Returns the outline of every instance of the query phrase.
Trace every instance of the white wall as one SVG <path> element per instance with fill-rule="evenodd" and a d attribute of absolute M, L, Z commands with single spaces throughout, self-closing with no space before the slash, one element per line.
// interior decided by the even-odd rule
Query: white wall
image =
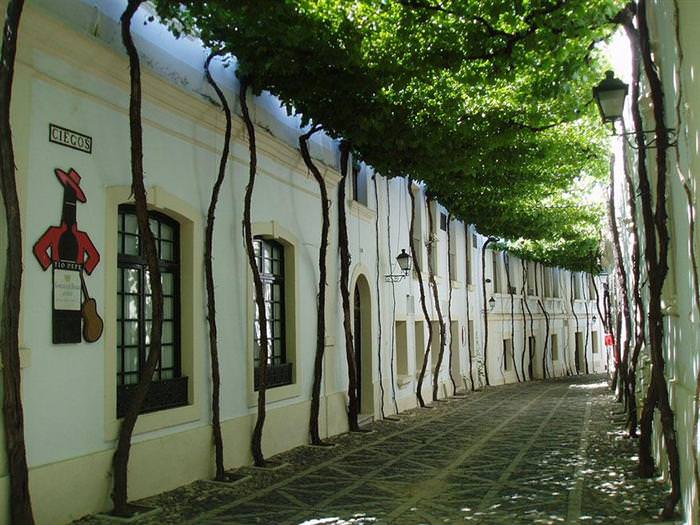
<path fill-rule="evenodd" d="M 111 228 L 110 194 L 130 184 L 127 68 L 115 25 L 122 2 L 70 2 L 71 9 L 47 0 L 36 0 L 27 6 L 20 39 L 13 116 L 23 217 L 24 269 L 21 343 L 28 357 L 23 376 L 26 435 L 33 498 L 39 522 L 63 521 L 109 507 L 109 458 L 114 448 L 114 417 L 108 397 L 108 357 L 115 352 L 104 339 L 93 344 L 51 345 L 51 274 L 40 269 L 31 247 L 48 226 L 59 223 L 62 192 L 52 170 L 73 167 L 80 173 L 88 202 L 78 206 L 78 223 L 104 256 L 116 234 Z M 158 25 L 137 23 L 133 25 L 143 60 L 145 175 L 151 195 L 191 211 L 196 238 L 201 239 L 205 214 L 218 165 L 224 124 L 221 111 L 202 96 L 215 97 L 203 79 L 201 65 L 206 54 L 193 39 L 176 42 Z M 269 94 L 251 103 L 258 126 L 259 175 L 253 203 L 253 223 L 273 224 L 295 242 L 297 382 L 287 395 L 276 395 L 272 388 L 264 450 L 269 455 L 305 442 L 316 336 L 314 311 L 318 284 L 317 265 L 321 217 L 319 192 L 296 149 L 297 121 L 281 114 Z M 351 287 L 361 275 L 369 282 L 372 317 L 371 384 L 375 417 L 380 417 L 382 388 L 385 415 L 394 412 L 394 397 L 401 410 L 415 406 L 416 373 L 420 368 L 414 345 L 414 323 L 423 319 L 415 274 L 392 285 L 383 276 L 398 273 L 395 257 L 409 246 L 408 231 L 411 209 L 405 180 L 377 177 L 378 210 L 371 170 L 367 173 L 367 206 L 349 201 L 348 228 L 351 258 Z M 250 324 L 249 277 L 241 233 L 243 199 L 248 173 L 248 151 L 240 118 L 235 119 L 227 176 L 217 210 L 214 245 L 222 384 L 221 407 L 228 468 L 249 462 L 248 440 L 255 410 L 250 381 Z M 138 499 L 211 474 L 209 363 L 201 263 L 196 263 L 192 323 L 194 336 L 191 408 L 174 418 L 166 413 L 144 416 L 135 436 L 130 497 Z M 337 153 L 332 141 L 320 135 L 311 146 L 326 179 L 331 203 L 331 228 L 328 258 L 327 332 L 322 405 L 322 436 L 344 431 L 347 370 L 338 287 L 337 194 Z M 473 355 L 482 355 L 484 340 L 481 255 L 482 235 L 474 249 L 462 223 L 451 224 L 456 254 L 453 282 L 447 277 L 447 234 L 439 230 L 439 216 L 436 212 L 439 302 L 446 320 L 449 288 L 453 289 L 451 310 L 457 333 L 460 370 L 455 379 L 460 390 L 467 387 L 467 300 L 475 329 Z M 487 299 L 494 295 L 496 306 L 489 313 L 488 365 L 491 384 L 516 381 L 515 373 L 500 373 L 502 338 L 511 336 L 510 295 L 492 293 L 492 283 L 487 284 Z M 561 299 L 542 298 L 551 318 L 550 333 L 558 333 L 560 360 L 548 369 L 558 376 L 565 375 L 564 353 L 574 354 L 567 271 L 562 273 Z M 94 148 L 91 156 L 47 142 L 48 123 L 55 123 L 93 136 Z M 101 313 L 113 298 L 115 261 L 104 258 L 87 283 Z M 406 321 L 408 375 L 399 379 L 391 344 L 394 320 Z M 510 259 L 516 287 L 514 344 L 518 369 L 524 345 L 520 289 L 520 261 Z M 534 297 L 528 297 L 537 341 L 536 377 L 540 377 L 546 323 Z M 214 70 L 235 109 L 236 84 L 230 70 Z M 447 350 L 440 372 L 440 396 L 451 393 Z M 597 320 L 600 354 L 595 361 L 588 350 L 592 370 L 603 371 L 602 328 Z M 424 241 L 428 236 L 423 188 L 414 188 L 421 211 Z M 473 285 L 465 284 L 465 247 L 471 250 Z M 423 396 L 429 401 L 433 383 L 429 366 Z M 576 312 L 585 326 L 584 301 L 575 301 Z M 432 294 L 427 299 L 431 320 L 438 320 Z M 0 497 L 7 499 L 7 476 L 0 478 Z M 594 303 L 589 302 L 589 324 L 596 313 Z M 485 276 L 492 279 L 489 251 Z M 68 481 L 59 487 L 54 481 L 58 475 Z M 381 325 L 381 354 L 377 334 Z"/>

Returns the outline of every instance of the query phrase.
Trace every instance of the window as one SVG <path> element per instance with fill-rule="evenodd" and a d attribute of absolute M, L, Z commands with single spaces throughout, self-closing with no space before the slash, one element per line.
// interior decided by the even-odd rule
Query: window
<path fill-rule="evenodd" d="M 424 358 L 426 342 L 425 329 L 423 321 L 414 321 L 414 341 L 415 363 L 415 368 L 416 378 L 419 375 Z"/>
<path fill-rule="evenodd" d="M 551 347 L 552 361 L 558 361 L 559 359 L 558 346 L 558 337 L 556 334 L 552 334 L 551 337 Z"/>
<path fill-rule="evenodd" d="M 440 212 L 440 229 L 443 231 L 447 232 L 448 222 L 448 218 L 446 213 L 442 212 Z"/>
<path fill-rule="evenodd" d="M 352 199 L 366 206 L 367 206 L 367 191 L 366 176 L 362 171 L 360 163 L 355 160 L 352 164 Z"/>
<path fill-rule="evenodd" d="M 560 273 L 558 268 L 553 268 L 552 271 L 552 297 L 558 298 L 560 296 L 559 293 L 559 283 Z"/>
<path fill-rule="evenodd" d="M 472 248 L 471 244 L 469 240 L 472 236 L 467 229 L 466 232 L 465 255 L 465 261 L 466 283 L 471 286 L 472 282 L 472 270 L 471 265 L 472 255 L 471 257 Z"/>
<path fill-rule="evenodd" d="M 152 298 L 146 259 L 143 253 L 135 212 L 133 205 L 120 205 L 118 211 L 117 332 L 116 344 L 117 348 L 117 417 L 123 416 L 128 407 L 131 396 L 147 358 L 152 316 Z M 179 226 L 177 222 L 163 214 L 151 211 L 149 215 L 150 228 L 154 235 L 158 252 L 163 292 L 163 315 L 161 357 L 154 374 L 153 381 L 143 405 L 143 412 L 149 412 L 188 404 L 187 379 L 181 375 L 180 335 L 179 256 Z"/>
<path fill-rule="evenodd" d="M 591 333 L 592 349 L 592 353 L 596 355 L 599 351 L 598 342 L 598 332 L 596 331 L 592 331 Z"/>
<path fill-rule="evenodd" d="M 449 264 L 451 272 L 451 277 L 453 281 L 460 282 L 460 269 L 457 263 L 457 244 L 455 241 L 457 237 L 458 223 L 454 220 L 448 227 L 450 230 L 450 236 L 448 245 L 449 257 Z"/>
<path fill-rule="evenodd" d="M 492 275 L 493 293 L 501 293 L 502 291 L 501 287 L 500 270 L 498 262 L 498 258 L 499 252 L 495 251 L 492 251 Z"/>
<path fill-rule="evenodd" d="M 285 326 L 284 249 L 282 245 L 272 240 L 256 237 L 254 243 L 256 262 L 262 282 L 267 322 L 268 353 L 267 366 L 267 388 L 285 385 L 292 383 L 292 364 L 287 361 Z M 254 365 L 255 369 L 254 382 L 254 387 L 257 391 L 259 383 L 259 370 L 260 360 L 259 351 L 261 337 L 258 316 L 258 310 L 254 303 L 253 309 L 255 313 L 254 328 Z"/>
<path fill-rule="evenodd" d="M 512 339 L 503 339 L 503 365 L 504 371 L 509 371 L 511 367 L 511 357 Z"/>
<path fill-rule="evenodd" d="M 436 276 L 441 275 L 441 269 L 440 265 L 442 258 L 440 253 L 441 245 L 439 233 L 441 225 L 441 220 L 436 221 L 432 220 L 432 230 L 428 231 L 430 246 L 430 257 L 427 263 L 430 265 L 429 270 Z M 439 209 L 437 201 L 427 202 L 427 206 L 432 206 L 432 210 L 428 209 L 428 214 L 432 213 L 432 219 L 436 217 L 440 218 L 442 214 Z M 428 229 L 430 227 L 430 215 L 429 217 Z"/>
<path fill-rule="evenodd" d="M 530 261 L 526 263 L 527 279 L 527 287 L 528 295 L 535 295 L 535 291 L 536 273 L 535 275 L 536 268 L 534 264 Z"/>
<path fill-rule="evenodd" d="M 397 375 L 408 375 L 408 353 L 407 330 L 407 325 L 406 321 L 395 321 L 396 347 L 396 365 Z"/>
<path fill-rule="evenodd" d="M 582 293 L 582 285 L 580 275 L 577 273 L 573 273 L 572 275 L 574 291 L 574 299 L 579 300 L 583 298 Z"/>
<path fill-rule="evenodd" d="M 468 333 L 467 336 L 468 346 L 468 350 L 471 356 L 475 355 L 476 351 L 475 347 L 474 334 L 474 320 L 469 320 L 467 328 Z"/>
<path fill-rule="evenodd" d="M 503 263 L 506 276 L 506 283 L 510 283 L 507 292 L 508 293 L 513 295 L 517 293 L 516 278 L 516 274 L 513 270 L 512 266 L 513 262 L 511 259 L 509 254 L 505 252 L 502 252 L 503 258 Z"/>
<path fill-rule="evenodd" d="M 551 268 L 547 267 L 543 267 L 543 279 L 544 297 L 552 297 L 552 273 Z"/>
<path fill-rule="evenodd" d="M 430 352 L 431 366 L 431 370 L 434 371 L 437 365 L 440 349 L 440 325 L 439 321 L 431 321 L 430 326 L 432 330 L 432 335 Z"/>
<path fill-rule="evenodd" d="M 414 227 L 411 242 L 416 255 L 416 259 L 413 263 L 414 271 L 417 265 L 422 272 L 426 272 L 428 268 L 425 268 L 423 255 L 424 249 L 423 240 L 423 221 L 422 206 L 421 204 L 422 200 L 420 190 L 411 190 L 414 191 L 415 203 L 413 215 Z"/>

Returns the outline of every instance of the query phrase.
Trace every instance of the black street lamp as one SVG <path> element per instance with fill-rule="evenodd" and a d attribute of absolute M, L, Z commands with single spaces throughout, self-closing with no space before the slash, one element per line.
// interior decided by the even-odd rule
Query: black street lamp
<path fill-rule="evenodd" d="M 385 275 L 385 282 L 398 282 L 407 277 L 409 272 L 411 268 L 411 257 L 403 248 L 400 254 L 396 258 L 397 262 L 402 273 L 400 274 L 393 274 Z"/>
<path fill-rule="evenodd" d="M 630 147 L 638 150 L 638 146 L 628 140 L 627 136 L 640 134 L 646 137 L 649 133 L 654 135 L 649 139 L 644 138 L 644 148 L 654 148 L 656 139 L 656 130 L 638 130 L 629 132 L 625 132 L 618 134 L 614 123 L 619 120 L 623 121 L 623 115 L 625 99 L 628 91 L 628 85 L 614 76 L 614 72 L 607 70 L 606 76 L 598 85 L 592 88 L 592 92 L 602 119 L 603 123 L 611 123 L 613 131 L 613 135 L 619 135 L 625 137 Z M 669 134 L 669 146 L 673 147 L 676 146 L 675 133 L 675 129 L 666 127 L 665 131 Z"/>
<path fill-rule="evenodd" d="M 593 95 L 596 102 L 602 119 L 604 123 L 611 122 L 614 130 L 615 120 L 622 119 L 623 115 L 624 103 L 628 90 L 628 85 L 615 77 L 613 71 L 607 71 L 605 79 L 592 89 Z"/>

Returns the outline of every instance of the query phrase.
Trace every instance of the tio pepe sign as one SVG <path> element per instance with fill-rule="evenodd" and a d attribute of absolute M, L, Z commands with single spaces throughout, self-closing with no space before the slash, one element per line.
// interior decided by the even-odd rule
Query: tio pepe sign
<path fill-rule="evenodd" d="M 57 144 L 90 154 L 92 151 L 92 137 L 74 131 L 54 124 L 49 124 L 49 141 Z"/>

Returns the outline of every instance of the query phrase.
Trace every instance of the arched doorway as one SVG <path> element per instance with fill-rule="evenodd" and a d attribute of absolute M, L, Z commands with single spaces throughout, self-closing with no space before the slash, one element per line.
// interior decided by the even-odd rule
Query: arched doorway
<path fill-rule="evenodd" d="M 355 284 L 353 299 L 353 341 L 355 353 L 355 361 L 357 373 L 357 390 L 359 410 L 360 414 L 373 414 L 374 408 L 374 393 L 372 367 L 372 324 L 370 294 L 369 284 L 364 276 L 360 275 Z"/>

